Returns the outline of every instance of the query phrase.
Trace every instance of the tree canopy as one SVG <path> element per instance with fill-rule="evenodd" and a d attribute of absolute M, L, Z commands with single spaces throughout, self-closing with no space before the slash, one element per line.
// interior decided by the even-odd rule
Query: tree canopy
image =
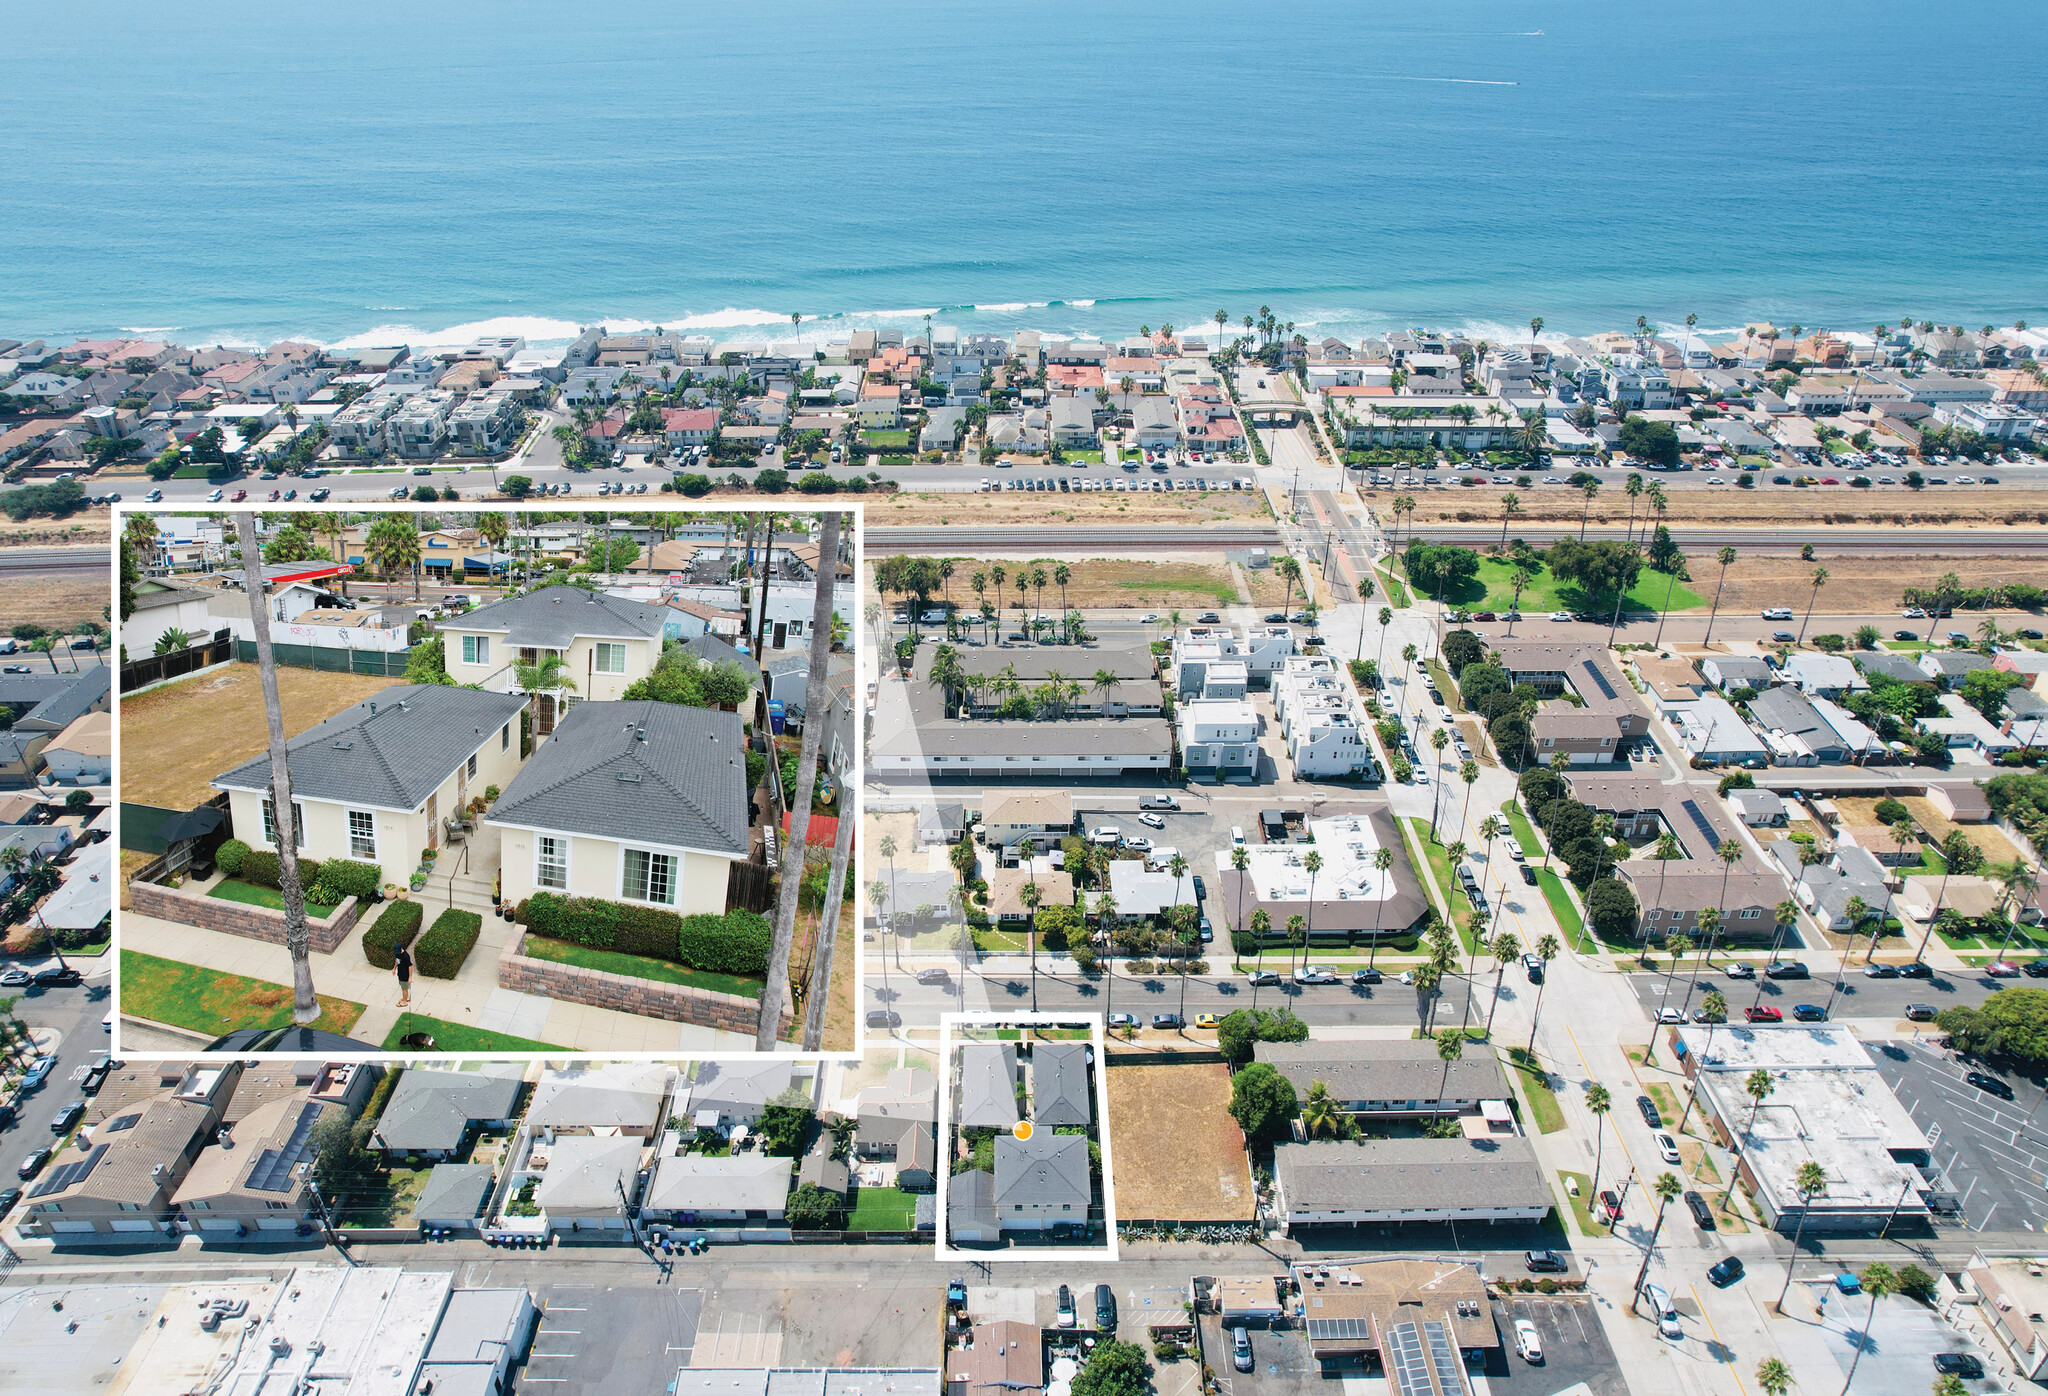
<path fill-rule="evenodd" d="M 1147 1396 L 1151 1369 L 1143 1350 L 1133 1344 L 1117 1340 L 1098 1343 L 1086 1364 L 1070 1383 L 1073 1396 Z"/>
<path fill-rule="evenodd" d="M 1448 545 L 1440 545 L 1414 540 L 1409 543 L 1404 555 L 1409 578 L 1418 589 L 1432 595 L 1451 590 L 1477 576 L 1480 563 L 1479 554 L 1475 550 Z"/>
<path fill-rule="evenodd" d="M 1680 458 L 1680 443 L 1675 427 L 1667 422 L 1653 422 L 1632 413 L 1624 419 L 1620 427 L 1618 445 L 1630 455 L 1657 464 L 1676 465 Z"/>
<path fill-rule="evenodd" d="M 1553 543 L 1546 554 L 1549 569 L 1560 579 L 1575 582 L 1594 595 L 1609 595 L 1633 585 L 1640 573 L 1643 563 L 1641 553 L 1617 540 L 1606 539 L 1586 542 L 1565 535 Z"/>
<path fill-rule="evenodd" d="M 1230 1112 L 1249 1139 L 1278 1137 L 1298 1111 L 1298 1101 L 1292 1084 L 1274 1068 L 1264 1063 L 1252 1063 L 1238 1072 L 1233 1079 Z"/>
<path fill-rule="evenodd" d="M 2031 1068 L 2048 1062 L 2048 989 L 2012 987 L 1993 996 L 1978 1007 L 1957 1006 L 1943 1010 L 1936 1018 L 1937 1026 L 1952 1037 L 1959 1048 L 1981 1055 L 2006 1055 Z"/>

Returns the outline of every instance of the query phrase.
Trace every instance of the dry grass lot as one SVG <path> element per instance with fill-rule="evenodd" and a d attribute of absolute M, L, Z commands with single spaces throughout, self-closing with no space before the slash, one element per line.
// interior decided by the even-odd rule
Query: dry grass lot
<path fill-rule="evenodd" d="M 39 573 L 24 571 L 0 572 L 0 614 L 8 623 L 33 622 L 61 632 L 83 621 L 103 621 L 113 594 L 108 575 L 88 572 Z M 16 656 L 8 662 L 24 662 L 47 671 L 49 661 L 44 655 Z M 60 655 L 59 666 L 68 672 L 70 659 Z"/>
<path fill-rule="evenodd" d="M 1917 827 L 1937 844 L 1957 829 L 1994 864 L 2009 864 L 2020 856 L 2019 851 L 2001 831 L 1989 824 L 1959 825 L 1945 817 L 1924 796 L 1902 797 Z M 1876 823 L 1874 799 L 1838 798 L 1835 802 L 1849 822 L 1859 824 Z"/>
<path fill-rule="evenodd" d="M 855 899 L 844 907 L 834 947 L 832 971 L 821 1049 L 830 1052 L 852 1051 L 855 1046 L 854 1018 L 859 952 L 859 916 L 857 908 L 863 899 L 857 887 L 852 887 Z M 811 964 L 818 926 L 801 913 L 790 960 L 794 967 Z M 793 1037 L 800 1037 L 800 1021 L 793 1029 Z M 854 881 L 852 867 L 847 875 L 850 886 Z"/>
<path fill-rule="evenodd" d="M 1228 1113 L 1230 1077 L 1223 1063 L 1180 1066 L 1116 1066 L 1113 1059 L 1107 1078 L 1111 1155 L 1116 1211 L 1119 1219 L 1203 1222 L 1248 1221 L 1254 1214 L 1254 1197 L 1242 1132 Z"/>
<path fill-rule="evenodd" d="M 260 753 L 267 745 L 267 727 L 256 666 L 237 663 L 121 700 L 119 710 L 122 756 L 120 777 L 123 800 L 175 809 L 189 809 L 214 795 L 208 781 Z M 279 667 L 276 672 L 287 737 L 296 736 L 324 719 L 395 684 L 395 679 Z"/>
<path fill-rule="evenodd" d="M 1667 484 L 1670 505 L 1664 522 L 1673 527 L 1702 524 L 1739 525 L 1796 524 L 1801 525 L 1995 527 L 2048 523 L 2048 490 L 2007 486 L 1990 489 L 1936 488 L 1915 492 L 1897 489 L 1852 490 L 1846 487 L 1817 487 L 1804 490 L 1771 487 L 1758 491 Z M 1424 525 L 1441 522 L 1500 523 L 1500 487 L 1482 486 L 1470 489 L 1411 491 L 1418 503 L 1415 520 Z M 1540 486 L 1516 491 L 1522 505 L 1517 517 L 1524 523 L 1580 522 L 1585 498 L 1574 489 Z M 1630 516 L 1628 497 L 1609 485 L 1592 503 L 1591 523 L 1625 527 Z M 1380 517 L 1387 518 L 1395 491 L 1380 489 L 1366 496 Z M 1645 517 L 1638 500 L 1637 524 Z"/>
<path fill-rule="evenodd" d="M 1945 572 L 1956 571 L 1968 581 L 1994 579 L 2048 586 L 2048 552 L 1963 556 L 1829 555 L 1819 548 L 1812 562 L 1789 556 L 1741 556 L 1729 567 L 1721 610 L 1754 613 L 1765 606 L 1790 605 L 1803 614 L 1815 567 L 1825 567 L 1830 574 L 1815 603 L 1815 619 L 1808 633 L 1827 633 L 1822 616 L 1894 612 L 1900 609 L 1902 589 L 1910 587 L 1932 588 Z M 1694 589 L 1710 599 L 1720 568 L 1710 555 L 1690 561 Z M 1979 618 L 1964 612 L 1955 628 L 1974 632 Z M 1899 622 L 1924 634 L 1925 622 Z M 1891 627 L 1881 627 L 1888 637 Z"/>
<path fill-rule="evenodd" d="M 1080 526 L 1246 523 L 1271 518 L 1263 492 L 1212 491 L 1206 494 L 1187 492 L 1165 493 L 1003 494 L 912 492 L 864 499 L 868 526 L 981 526 L 1074 524 Z"/>
<path fill-rule="evenodd" d="M 1286 583 L 1270 569 L 1237 568 L 1218 555 L 1167 561 L 1143 561 L 1112 558 L 955 559 L 951 596 L 966 615 L 975 613 L 979 599 L 971 588 L 971 578 L 1000 564 L 1007 573 L 1000 604 L 1004 623 L 1014 623 L 1017 595 L 1014 579 L 1020 568 L 1029 571 L 1042 566 L 1049 575 L 1043 598 L 1044 614 L 1057 615 L 1062 592 L 1051 580 L 1053 567 L 1064 563 L 1072 573 L 1063 596 L 1069 606 L 1085 608 L 1126 607 L 1165 611 L 1178 608 L 1192 612 L 1243 603 L 1248 594 L 1250 604 L 1278 608 L 1289 592 Z M 1035 586 L 1025 596 L 1027 607 L 1037 608 L 1041 594 Z M 1304 600 L 1300 584 L 1292 589 L 1293 604 L 1299 606 Z M 992 602 L 997 600 L 992 584 L 987 593 Z"/>

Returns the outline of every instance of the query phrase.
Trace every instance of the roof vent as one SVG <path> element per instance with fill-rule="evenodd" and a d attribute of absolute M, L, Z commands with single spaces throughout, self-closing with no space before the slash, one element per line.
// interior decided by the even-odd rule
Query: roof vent
<path fill-rule="evenodd" d="M 352 750 L 354 743 L 350 741 L 336 740 L 332 745 L 334 750 L 347 751 Z"/>
<path fill-rule="evenodd" d="M 640 773 L 622 771 L 617 774 L 617 779 L 622 782 L 633 783 L 640 783 L 643 778 Z"/>

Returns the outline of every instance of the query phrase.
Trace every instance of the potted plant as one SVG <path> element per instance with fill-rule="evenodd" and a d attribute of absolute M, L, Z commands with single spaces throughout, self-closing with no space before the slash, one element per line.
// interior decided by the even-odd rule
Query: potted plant
<path fill-rule="evenodd" d="M 494 875 L 493 888 L 491 896 L 494 906 L 502 906 L 502 871 Z"/>
<path fill-rule="evenodd" d="M 438 850 L 429 846 L 421 851 L 421 863 L 423 867 L 431 868 L 438 856 Z"/>
<path fill-rule="evenodd" d="M 410 878 L 410 888 L 415 892 L 421 891 L 424 887 L 426 882 L 426 874 L 417 872 Z"/>

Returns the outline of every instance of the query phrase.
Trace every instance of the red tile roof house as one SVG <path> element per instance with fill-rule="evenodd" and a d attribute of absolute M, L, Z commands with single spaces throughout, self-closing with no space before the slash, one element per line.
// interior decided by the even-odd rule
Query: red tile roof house
<path fill-rule="evenodd" d="M 701 445 L 709 442 L 718 425 L 718 412 L 712 409 L 665 409 L 662 414 L 664 432 L 671 446 Z"/>
<path fill-rule="evenodd" d="M 1105 376 L 1102 368 L 1095 365 L 1052 365 L 1046 371 L 1047 387 L 1052 390 L 1078 395 L 1091 395 L 1099 388 L 1105 386 Z"/>

